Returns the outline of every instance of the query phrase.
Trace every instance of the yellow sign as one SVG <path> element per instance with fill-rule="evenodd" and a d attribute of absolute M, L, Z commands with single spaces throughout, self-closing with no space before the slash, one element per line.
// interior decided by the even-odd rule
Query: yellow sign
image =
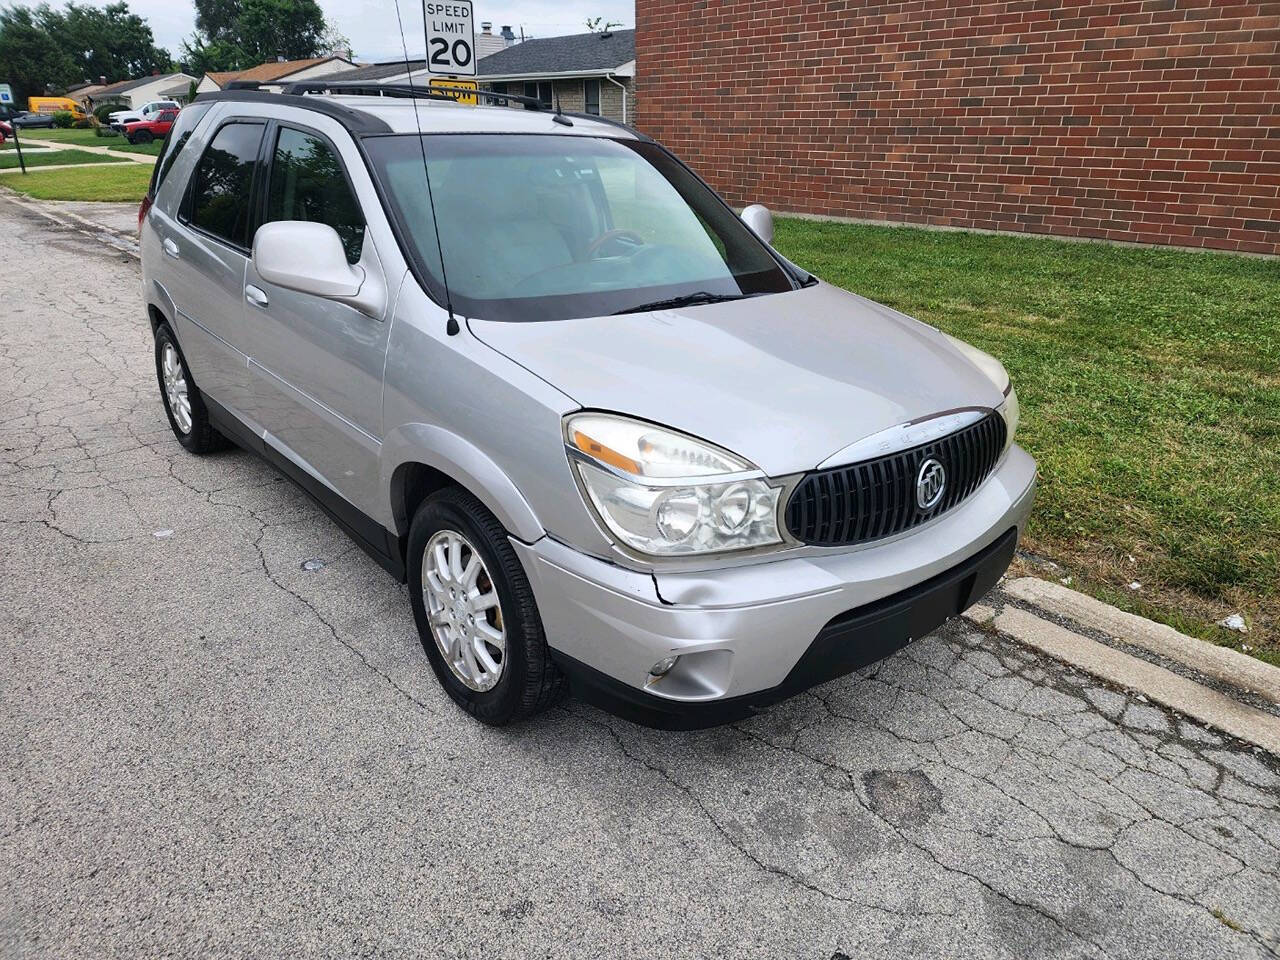
<path fill-rule="evenodd" d="M 477 82 L 472 80 L 457 80 L 448 78 L 439 77 L 430 79 L 430 85 L 436 92 L 451 96 L 459 103 L 470 105 L 476 105 L 477 99 L 475 92 L 479 89 Z"/>

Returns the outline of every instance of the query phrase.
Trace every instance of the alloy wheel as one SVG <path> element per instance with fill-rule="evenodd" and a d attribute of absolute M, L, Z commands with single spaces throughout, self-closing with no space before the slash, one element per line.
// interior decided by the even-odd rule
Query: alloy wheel
<path fill-rule="evenodd" d="M 163 347 L 161 361 L 161 370 L 166 401 L 169 409 L 182 434 L 190 434 L 193 424 L 188 384 L 180 357 L 172 343 L 166 342 Z"/>
<path fill-rule="evenodd" d="M 422 561 L 422 580 L 424 601 L 431 630 L 438 649 L 454 676 L 470 689 L 481 692 L 493 689 L 501 678 L 506 655 L 506 636 L 501 606 L 494 583 L 483 559 L 466 537 L 454 530 L 440 530 L 427 542 Z"/>

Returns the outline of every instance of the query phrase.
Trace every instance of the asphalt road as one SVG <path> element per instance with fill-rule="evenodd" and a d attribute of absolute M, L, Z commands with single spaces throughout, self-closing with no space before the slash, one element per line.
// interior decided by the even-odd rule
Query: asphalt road
<path fill-rule="evenodd" d="M 426 955 L 469 957 L 1266 957 L 1280 953 L 1280 768 L 1273 760 L 958 622 L 861 675 L 833 682 L 740 725 L 687 735 L 643 730 L 574 702 L 517 729 L 488 730 L 457 711 L 435 685 L 411 622 L 405 592 L 359 551 L 294 487 L 243 451 L 195 459 L 174 442 L 160 407 L 136 264 L 80 235 L 44 224 L 0 199 L 0 257 L 11 279 L 0 316 L 0 955 L 7 957 Z"/>

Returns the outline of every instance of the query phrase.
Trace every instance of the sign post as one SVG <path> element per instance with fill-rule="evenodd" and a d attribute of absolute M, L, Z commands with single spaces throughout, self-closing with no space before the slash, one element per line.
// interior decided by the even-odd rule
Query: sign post
<path fill-rule="evenodd" d="M 427 52 L 427 71 L 433 76 L 430 85 L 434 87 L 476 90 L 478 85 L 474 80 L 462 80 L 461 77 L 475 77 L 477 73 L 475 51 L 473 8 L 470 0 L 423 0 L 424 24 Z M 475 104 L 476 98 L 474 94 L 451 93 L 458 102 Z"/>
<path fill-rule="evenodd" d="M 16 119 L 11 114 L 10 125 L 13 133 L 14 147 L 18 157 L 21 174 L 26 175 L 25 160 L 22 153 Z M 12 105 L 14 101 L 11 85 L 7 83 L 0 83 L 0 104 L 7 105 Z"/>

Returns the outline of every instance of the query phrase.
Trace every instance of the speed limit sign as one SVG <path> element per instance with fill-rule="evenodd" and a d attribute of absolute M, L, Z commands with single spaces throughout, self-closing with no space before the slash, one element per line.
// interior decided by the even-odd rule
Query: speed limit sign
<path fill-rule="evenodd" d="M 427 69 L 430 74 L 452 76 L 476 76 L 474 29 L 472 5 L 468 0 L 424 0 L 423 5 L 427 52 Z"/>

